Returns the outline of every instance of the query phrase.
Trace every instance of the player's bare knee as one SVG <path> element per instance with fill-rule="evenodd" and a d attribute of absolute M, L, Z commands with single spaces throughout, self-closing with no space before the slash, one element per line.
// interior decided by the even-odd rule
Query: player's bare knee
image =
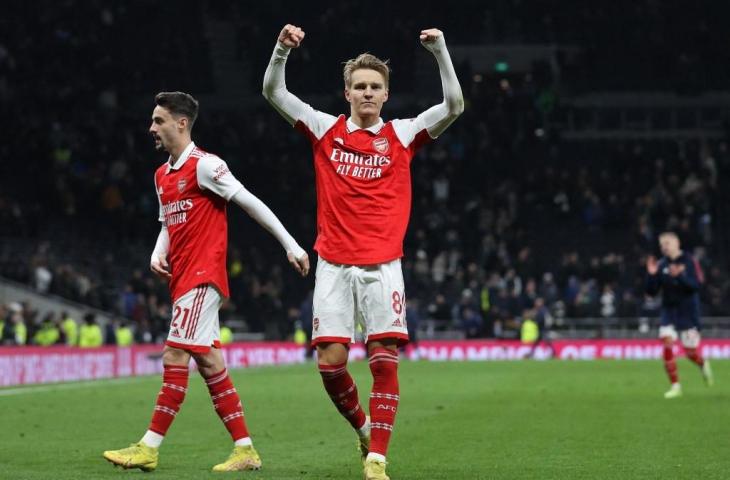
<path fill-rule="evenodd" d="M 165 346 L 162 354 L 163 365 L 188 365 L 190 358 L 190 354 L 183 350 L 169 346 Z"/>
<path fill-rule="evenodd" d="M 344 344 L 334 343 L 322 343 L 317 346 L 318 363 L 322 365 L 339 365 L 345 363 L 347 363 L 349 350 Z"/>
<path fill-rule="evenodd" d="M 385 339 L 368 342 L 367 346 L 368 356 L 371 356 L 373 351 L 377 348 L 386 348 L 397 352 L 398 346 L 396 339 L 389 339 Z"/>
<path fill-rule="evenodd" d="M 668 337 L 662 337 L 662 340 L 665 347 L 672 347 L 674 343 L 674 339 L 672 337 L 666 336 Z"/>
<path fill-rule="evenodd" d="M 213 375 L 222 371 L 225 367 L 225 363 L 222 354 L 218 348 L 212 348 L 206 353 L 194 353 L 193 357 L 201 374 L 205 377 Z"/>

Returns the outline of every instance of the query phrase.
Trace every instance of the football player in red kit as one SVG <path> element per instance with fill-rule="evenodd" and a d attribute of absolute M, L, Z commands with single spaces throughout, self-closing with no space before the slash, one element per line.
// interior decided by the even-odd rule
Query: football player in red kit
<path fill-rule="evenodd" d="M 139 468 L 146 471 L 155 469 L 158 462 L 158 448 L 182 404 L 187 391 L 189 366 L 191 356 L 205 380 L 216 411 L 234 441 L 234 451 L 227 460 L 213 467 L 214 471 L 254 470 L 261 468 L 261 460 L 253 445 L 247 429 L 240 398 L 228 374 L 220 347 L 218 310 L 229 293 L 226 266 L 227 242 L 227 203 L 232 202 L 239 206 L 276 238 L 285 250 L 289 262 L 303 277 L 309 270 L 308 256 L 286 230 L 267 206 L 251 193 L 236 179 L 222 159 L 197 147 L 191 140 L 191 130 L 198 113 L 198 102 L 188 94 L 180 92 L 161 92 L 156 97 L 150 130 L 157 150 L 169 153 L 169 159 L 156 170 L 155 186 L 160 206 L 161 230 L 151 257 L 150 268 L 154 273 L 168 281 L 173 303 L 172 320 L 163 355 L 163 382 L 148 430 L 139 442 L 121 450 L 105 451 L 103 455 L 108 461 L 125 468 Z"/>
<path fill-rule="evenodd" d="M 317 347 L 319 370 L 326 390 L 336 407 L 357 432 L 367 480 L 386 480 L 386 454 L 399 401 L 398 364 L 398 346 L 409 341 L 405 313 L 405 292 L 400 260 L 411 207 L 411 160 L 418 149 L 440 135 L 463 111 L 462 93 L 441 30 L 429 29 L 420 32 L 420 41 L 435 57 L 440 71 L 444 100 L 413 118 L 383 122 L 379 114 L 389 95 L 389 69 L 387 63 L 366 52 L 346 62 L 344 68 L 344 95 L 350 106 L 350 116 L 334 116 L 315 110 L 287 90 L 285 83 L 285 64 L 291 49 L 299 47 L 305 35 L 300 27 L 286 24 L 280 33 L 263 81 L 263 94 L 278 112 L 309 139 L 313 150 L 317 197 L 317 237 L 314 249 L 319 253 L 314 293 L 312 342 Z M 347 370 L 348 346 L 354 339 L 357 322 L 364 327 L 370 369 L 374 379 L 367 417 L 360 403 L 356 386 Z"/>

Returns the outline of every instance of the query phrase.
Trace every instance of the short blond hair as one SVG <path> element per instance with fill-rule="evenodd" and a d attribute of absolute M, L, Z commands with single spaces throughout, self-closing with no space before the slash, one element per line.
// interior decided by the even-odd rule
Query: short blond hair
<path fill-rule="evenodd" d="M 349 88 L 352 82 L 352 75 L 354 71 L 361 69 L 369 69 L 377 71 L 383 76 L 385 87 L 388 88 L 389 82 L 389 77 L 390 69 L 388 65 L 389 60 L 384 61 L 369 53 L 363 53 L 353 59 L 350 59 L 344 62 L 343 75 L 345 86 Z"/>

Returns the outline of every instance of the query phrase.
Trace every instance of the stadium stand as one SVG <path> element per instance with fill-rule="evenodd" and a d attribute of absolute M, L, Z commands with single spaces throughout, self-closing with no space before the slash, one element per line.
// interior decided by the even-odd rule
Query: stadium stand
<path fill-rule="evenodd" d="M 708 276 L 702 299 L 707 316 L 730 315 L 728 194 L 718 187 L 730 174 L 726 88 L 729 33 L 711 9 L 663 9 L 664 19 L 653 15 L 660 2 L 623 0 L 593 7 L 574 1 L 530 3 L 506 1 L 463 3 L 472 14 L 459 17 L 421 15 L 412 1 L 397 2 L 392 9 L 410 13 L 393 30 L 376 34 L 355 15 L 359 4 L 347 0 L 314 12 L 303 5 L 286 5 L 287 14 L 312 31 L 301 55 L 292 58 L 288 71 L 302 73 L 292 88 L 323 111 L 341 112 L 339 63 L 366 48 L 393 61 L 392 102 L 384 109 L 390 118 L 413 115 L 439 99 L 438 76 L 415 38 L 420 27 L 437 22 L 450 40 L 467 103 L 466 111 L 440 141 L 418 155 L 413 166 L 414 203 L 403 265 L 408 292 L 429 335 L 514 338 L 537 297 L 545 298 L 560 331 L 579 337 L 590 317 L 586 335 L 649 333 L 646 319 L 656 314 L 657 303 L 642 294 L 643 259 L 656 250 L 657 233 L 671 228 L 697 257 Z M 0 276 L 29 285 L 40 293 L 57 295 L 131 320 L 141 341 L 157 341 L 167 328 L 169 303 L 166 287 L 145 268 L 159 228 L 151 174 L 164 158 L 154 152 L 146 131 L 154 93 L 170 89 L 190 91 L 202 100 L 194 139 L 226 160 L 243 183 L 270 206 L 303 246 L 314 244 L 315 194 L 308 145 L 265 107 L 259 93 L 273 33 L 280 29 L 283 0 L 256 5 L 218 2 L 185 2 L 185 8 L 152 1 L 118 3 L 69 1 L 12 4 L 0 26 L 0 103 L 3 107 L 0 176 Z M 232 298 L 225 311 L 240 334 L 258 331 L 271 340 L 289 336 L 312 282 L 287 271 L 281 249 L 234 207 L 231 211 L 229 266 Z M 485 65 L 468 53 L 484 47 L 500 47 L 504 57 L 500 65 Z M 620 11 L 635 23 L 626 35 L 617 35 L 608 19 Z"/>

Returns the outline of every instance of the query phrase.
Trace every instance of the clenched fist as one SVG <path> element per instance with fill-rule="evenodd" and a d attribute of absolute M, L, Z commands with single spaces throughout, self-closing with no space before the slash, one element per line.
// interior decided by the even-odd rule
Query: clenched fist
<path fill-rule="evenodd" d="M 420 36 L 420 40 L 423 46 L 431 52 L 440 42 L 444 42 L 444 37 L 443 32 L 435 28 L 427 29 L 421 31 Z"/>
<path fill-rule="evenodd" d="M 305 33 L 301 28 L 290 24 L 286 24 L 283 28 L 279 34 L 278 41 L 287 47 L 291 48 L 295 48 L 299 47 L 305 35 Z"/>

